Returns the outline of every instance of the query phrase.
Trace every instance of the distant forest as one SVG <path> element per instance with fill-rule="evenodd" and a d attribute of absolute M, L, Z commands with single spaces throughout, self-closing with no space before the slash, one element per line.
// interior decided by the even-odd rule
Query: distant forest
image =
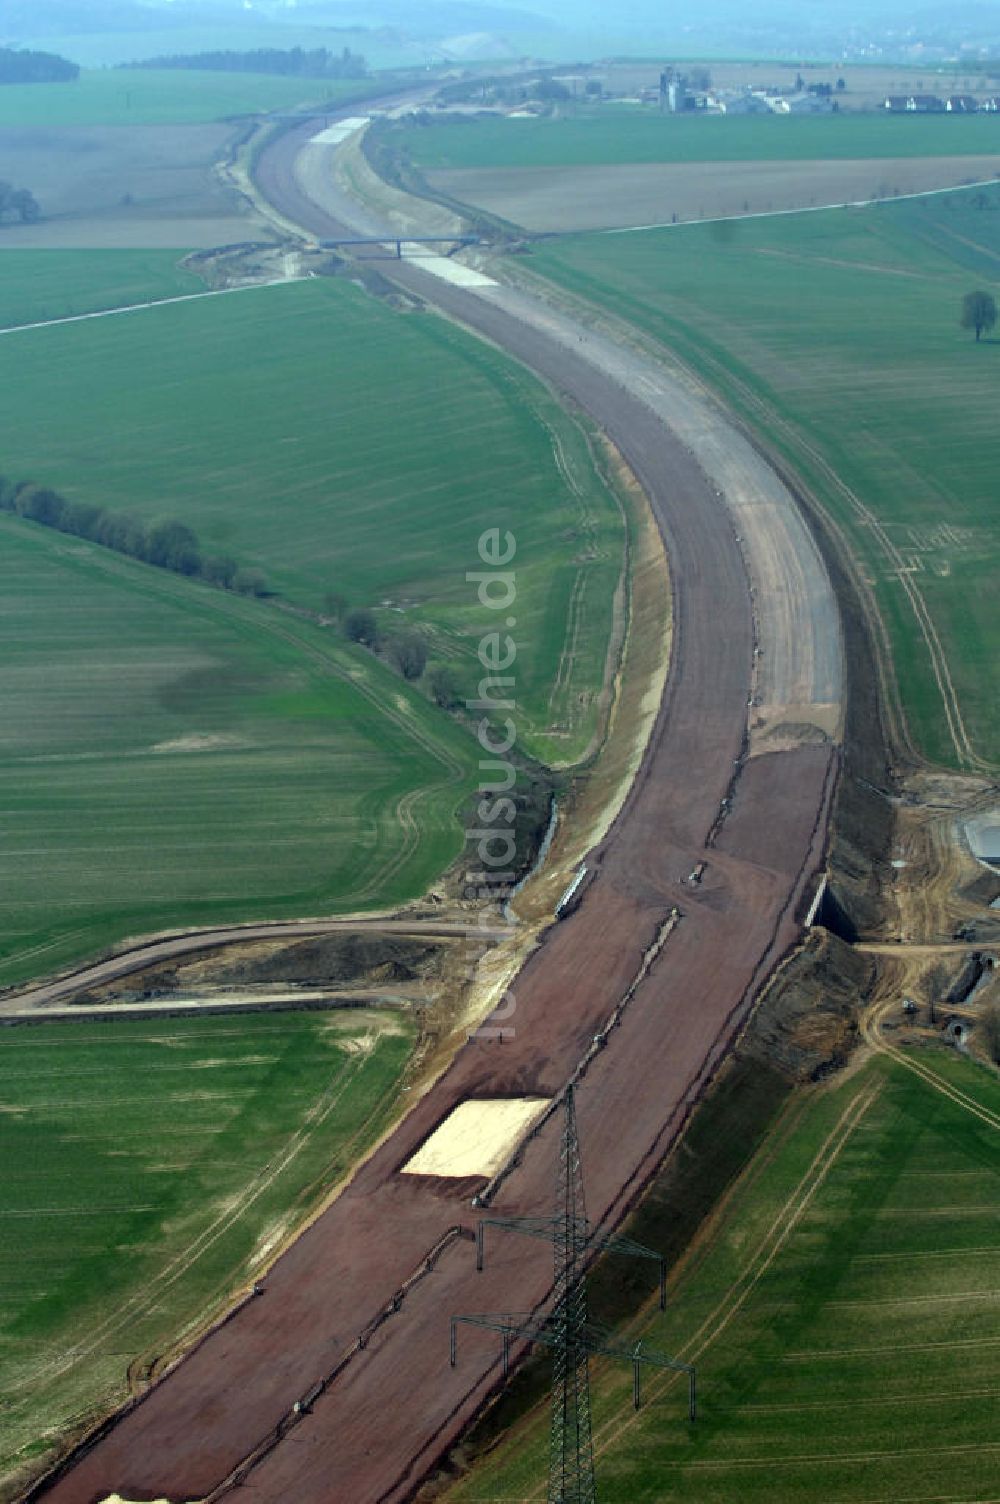
<path fill-rule="evenodd" d="M 63 82 L 78 79 L 80 69 L 78 65 L 57 55 L 39 51 L 17 50 L 0 47 L 0 84 Z"/>
<path fill-rule="evenodd" d="M 170 55 L 148 59 L 127 65 L 132 68 L 201 70 L 226 72 L 267 74 L 334 79 L 365 77 L 368 71 L 364 57 L 345 47 L 337 54 L 323 48 L 308 50 L 296 47 L 289 50 L 266 48 L 244 51 L 216 51 L 187 55 Z"/>

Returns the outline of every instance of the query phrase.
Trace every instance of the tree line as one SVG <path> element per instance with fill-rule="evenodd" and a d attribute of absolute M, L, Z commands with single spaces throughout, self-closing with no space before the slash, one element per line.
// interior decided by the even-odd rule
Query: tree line
<path fill-rule="evenodd" d="M 0 510 L 68 535 L 86 540 L 132 559 L 244 595 L 260 597 L 272 594 L 264 570 L 254 567 L 242 567 L 228 554 L 203 554 L 196 532 L 176 519 L 164 518 L 146 524 L 132 513 L 112 511 L 96 503 L 69 500 L 54 489 L 31 482 L 10 482 L 0 475 Z M 324 599 L 327 620 L 338 624 L 347 640 L 364 647 L 394 666 L 411 683 L 423 679 L 431 697 L 442 709 L 452 710 L 461 702 L 451 666 L 429 662 L 428 643 L 420 631 L 411 627 L 386 635 L 381 632 L 374 612 L 366 607 L 349 608 L 345 597 L 331 590 Z"/>
<path fill-rule="evenodd" d="M 414 682 L 423 679 L 430 696 L 439 707 L 448 710 L 456 709 L 461 702 L 457 681 L 449 664 L 438 662 L 429 663 L 428 641 L 419 630 L 411 626 L 385 636 L 381 631 L 375 613 L 368 607 L 347 608 L 344 598 L 336 593 L 328 593 L 325 604 L 328 615 L 339 622 L 346 638 L 391 663 L 407 681 Z"/>
<path fill-rule="evenodd" d="M 95 503 L 70 501 L 52 489 L 29 482 L 11 484 L 0 478 L 0 508 L 30 521 L 94 543 L 131 558 L 243 594 L 261 596 L 268 593 L 267 578 L 261 569 L 242 567 L 229 554 L 204 555 L 194 530 L 174 519 L 163 519 L 146 524 L 131 514 L 111 511 Z"/>
<path fill-rule="evenodd" d="M 222 50 L 183 55 L 167 55 L 123 65 L 131 68 L 200 70 L 226 72 L 272 74 L 286 76 L 334 79 L 367 77 L 368 69 L 364 57 L 345 47 L 337 54 L 325 48 L 306 50 L 295 46 L 291 49 L 264 48 L 247 51 Z"/>
<path fill-rule="evenodd" d="M 80 69 L 78 65 L 60 56 L 41 51 L 23 50 L 0 47 L 0 84 L 63 82 L 74 81 L 79 77 Z"/>

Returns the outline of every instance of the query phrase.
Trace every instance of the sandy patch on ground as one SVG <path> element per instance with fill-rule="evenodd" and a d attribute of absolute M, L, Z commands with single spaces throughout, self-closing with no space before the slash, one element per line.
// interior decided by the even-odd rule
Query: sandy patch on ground
<path fill-rule="evenodd" d="M 635 164 L 597 166 L 439 170 L 425 174 L 433 189 L 535 232 L 587 230 L 671 223 L 673 215 L 684 221 L 807 208 L 949 188 L 1000 175 L 1000 151 L 996 157 L 969 155 L 921 159 L 899 158 L 848 160 Z"/>
<path fill-rule="evenodd" d="M 841 719 L 841 705 L 836 702 L 810 702 L 798 704 L 773 704 L 751 713 L 749 757 L 786 750 L 805 744 L 813 744 L 838 739 Z"/>
<path fill-rule="evenodd" d="M 325 145 L 338 145 L 344 141 L 356 131 L 368 124 L 370 120 L 370 116 L 357 116 L 344 119 L 331 126 L 324 129 L 311 138 L 310 144 Z"/>
<path fill-rule="evenodd" d="M 174 739 L 154 744 L 151 749 L 154 753 L 195 753 L 246 747 L 250 744 L 240 736 L 222 733 L 190 733 Z"/>
<path fill-rule="evenodd" d="M 547 1098 L 521 1098 L 516 1099 L 468 1100 L 459 1105 L 424 1143 L 403 1168 L 403 1173 L 454 1177 L 491 1176 L 504 1164 L 523 1133 L 544 1111 L 549 1104 Z"/>
<path fill-rule="evenodd" d="M 461 287 L 481 287 L 498 285 L 495 280 L 476 270 L 446 256 L 434 254 L 424 245 L 414 242 L 402 242 L 402 250 L 405 258 L 419 261 L 421 269 L 454 285 Z"/>
<path fill-rule="evenodd" d="M 31 190 L 42 207 L 43 218 L 35 225 L 4 224 L 1 245 L 10 248 L 198 248 L 263 238 L 261 227 L 241 201 L 217 179 L 214 169 L 235 128 L 214 124 L 186 126 L 0 128 L 0 158 L 5 178 Z"/>
<path fill-rule="evenodd" d="M 981 861 L 988 863 L 996 862 L 1000 857 L 1000 809 L 994 809 L 968 820 L 965 825 L 965 833 L 974 855 Z"/>
<path fill-rule="evenodd" d="M 128 1500 L 118 1494 L 112 1494 L 102 1501 L 101 1504 L 135 1504 L 135 1501 Z M 151 1504 L 171 1504 L 171 1501 L 162 1498 L 157 1500 L 151 1501 Z"/>

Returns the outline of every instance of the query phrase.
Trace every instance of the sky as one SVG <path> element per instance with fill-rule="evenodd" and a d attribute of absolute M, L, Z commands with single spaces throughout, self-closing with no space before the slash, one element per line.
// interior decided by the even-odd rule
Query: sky
<path fill-rule="evenodd" d="M 273 31 L 275 45 L 322 45 L 322 29 L 335 26 L 394 31 L 406 38 L 439 38 L 458 33 L 482 32 L 504 37 L 528 52 L 556 53 L 566 57 L 672 48 L 682 55 L 815 57 L 864 56 L 907 56 L 907 48 L 966 49 L 1000 57 L 1000 0 L 949 0 L 945 6 L 914 0 L 628 0 L 624 6 L 617 0 L 0 0 L 0 43 L 41 46 L 47 36 L 63 43 L 67 54 L 85 62 L 118 60 L 131 44 L 126 39 L 155 34 L 159 51 L 170 31 L 214 33 L 205 46 L 217 46 L 230 29 L 233 45 L 263 45 Z M 197 50 L 197 36 L 186 36 L 184 50 Z M 144 48 L 137 39 L 132 52 L 141 57 Z M 103 56 L 99 37 L 108 38 Z"/>

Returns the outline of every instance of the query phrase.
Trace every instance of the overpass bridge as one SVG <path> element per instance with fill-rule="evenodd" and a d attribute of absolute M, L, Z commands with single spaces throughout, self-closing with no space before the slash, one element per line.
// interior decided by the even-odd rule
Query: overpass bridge
<path fill-rule="evenodd" d="M 452 248 L 443 254 L 450 256 L 462 248 L 486 243 L 481 237 L 456 235 L 438 236 L 415 236 L 411 235 L 389 236 L 370 236 L 344 237 L 332 239 L 322 239 L 318 243 L 322 249 L 336 249 L 346 247 L 377 246 L 382 247 L 394 246 L 396 251 L 385 259 L 403 259 L 403 246 L 422 245 L 447 245 Z"/>

